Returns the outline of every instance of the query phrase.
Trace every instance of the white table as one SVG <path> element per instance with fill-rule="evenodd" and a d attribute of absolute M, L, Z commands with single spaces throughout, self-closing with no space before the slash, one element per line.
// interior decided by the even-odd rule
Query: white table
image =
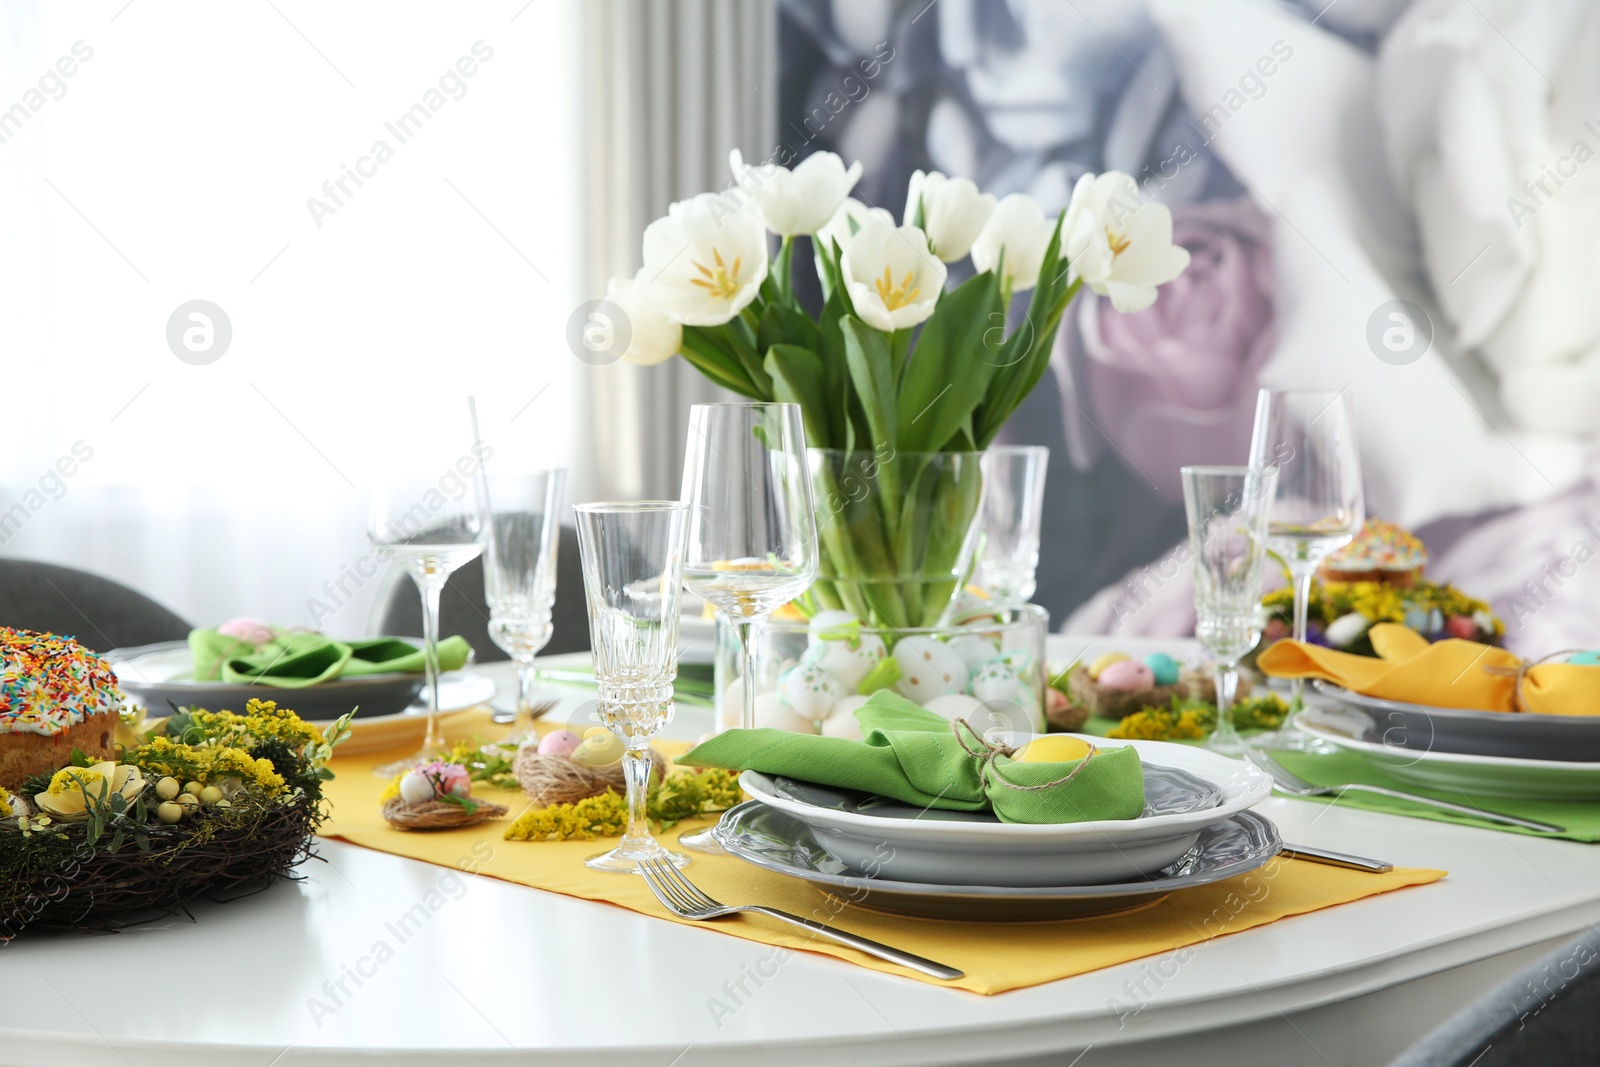
<path fill-rule="evenodd" d="M 954 1063 L 1123 1064 L 1382 1064 L 1468 999 L 1600 918 L 1600 848 L 1275 798 L 1261 806 L 1288 839 L 1452 872 L 1444 881 L 1289 919 L 1201 945 L 1185 963 L 1160 956 L 989 998 L 870 971 L 802 952 L 772 971 L 771 948 L 704 928 L 679 926 L 603 904 L 569 898 L 328 841 L 300 884 L 280 884 L 249 901 L 194 907 L 197 922 L 169 921 L 113 936 L 24 938 L 0 950 L 0 1065 L 368 1064 L 376 1052 L 395 1063 L 648 1064 L 656 1067 L 737 1064 L 917 1065 Z M 430 899 L 439 907 L 402 943 L 386 924 Z M 683 708 L 673 734 L 692 737 L 709 723 L 708 711 Z M 381 964 L 372 955 L 380 939 L 393 951 Z M 736 1010 L 713 1014 L 713 997 Z"/>

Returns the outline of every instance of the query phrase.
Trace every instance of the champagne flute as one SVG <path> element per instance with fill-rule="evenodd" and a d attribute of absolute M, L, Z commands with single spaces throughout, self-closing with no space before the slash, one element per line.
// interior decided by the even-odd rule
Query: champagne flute
<path fill-rule="evenodd" d="M 1268 548 L 1286 563 L 1293 586 L 1293 638 L 1306 641 L 1312 580 L 1322 560 L 1351 541 L 1365 519 L 1363 490 L 1351 394 L 1346 390 L 1263 390 L 1259 391 L 1250 456 L 1251 466 L 1276 466 L 1279 472 L 1269 517 Z M 1326 745 L 1298 732 L 1281 731 L 1272 741 L 1278 747 L 1326 751 Z M 1293 682 L 1292 708 L 1297 711 L 1302 703 L 1302 680 Z"/>
<path fill-rule="evenodd" d="M 753 729 L 755 692 L 753 642 L 759 627 L 773 611 L 804 593 L 816 578 L 820 558 L 800 405 L 784 403 L 720 403 L 692 405 L 681 499 L 690 506 L 684 577 L 686 588 L 711 604 L 736 630 L 741 650 L 742 727 Z M 679 838 L 683 847 L 706 852 L 723 852 L 709 830 Z"/>
<path fill-rule="evenodd" d="M 540 679 L 533 660 L 553 636 L 552 616 L 556 591 L 559 524 L 555 517 L 565 486 L 565 470 L 551 469 L 524 475 L 485 475 L 479 479 L 480 507 L 484 529 L 484 585 L 490 616 L 487 629 L 491 640 L 516 662 L 517 684 L 513 721 L 532 729 Z M 505 740 L 513 743 L 530 735 L 515 728 Z"/>
<path fill-rule="evenodd" d="M 438 658 L 440 593 L 452 572 L 481 553 L 482 525 L 471 481 L 460 476 L 459 464 L 480 462 L 476 455 L 438 460 L 438 468 L 383 478 L 370 489 L 367 534 L 375 547 L 404 566 L 418 588 L 422 600 L 427 724 L 422 748 L 412 757 L 374 768 L 379 777 L 392 777 L 411 769 L 416 763 L 440 757 L 446 751 L 439 728 L 439 662 Z"/>
<path fill-rule="evenodd" d="M 584 863 L 592 869 L 617 873 L 639 873 L 641 861 L 658 857 L 683 867 L 689 858 L 666 850 L 652 838 L 646 814 L 646 798 L 651 775 L 650 738 L 672 720 L 673 683 L 677 670 L 679 619 L 688 506 L 680 502 L 646 501 L 633 503 L 595 503 L 575 506 L 578 540 L 583 570 L 601 722 L 622 740 L 629 824 L 618 848 L 589 857 Z"/>
<path fill-rule="evenodd" d="M 1232 721 L 1232 707 L 1237 688 L 1239 659 L 1255 645 L 1260 636 L 1259 604 L 1269 509 L 1272 503 L 1277 470 L 1273 468 L 1217 467 L 1185 467 L 1181 469 L 1193 564 L 1195 605 L 1197 610 L 1196 637 L 1214 658 L 1217 722 L 1207 747 L 1229 755 L 1241 754 L 1247 748 Z"/>
<path fill-rule="evenodd" d="M 1041 518 L 1049 449 L 1042 446 L 992 446 L 983 453 L 981 464 L 984 484 L 981 524 L 983 547 L 976 571 L 977 584 L 1001 603 L 1027 602 L 1036 591 L 1036 572 L 1039 559 Z"/>

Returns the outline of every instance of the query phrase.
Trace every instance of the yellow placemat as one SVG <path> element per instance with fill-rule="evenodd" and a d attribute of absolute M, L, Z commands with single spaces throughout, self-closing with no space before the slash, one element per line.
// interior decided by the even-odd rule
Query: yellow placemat
<path fill-rule="evenodd" d="M 770 968 L 784 961 L 788 950 L 818 951 L 873 969 L 989 994 L 1035 985 L 1152 955 L 1183 950 L 1219 935 L 1236 933 L 1286 917 L 1440 879 L 1446 871 L 1402 868 L 1381 876 L 1293 860 L 1277 860 L 1253 873 L 1169 897 L 1143 909 L 1117 916 L 1059 922 L 1018 924 L 939 921 L 876 913 L 733 858 L 696 854 L 686 873 L 711 896 L 730 903 L 760 903 L 814 918 L 964 970 L 964 979 L 943 983 L 759 917 L 742 916 L 693 925 L 775 946 Z M 321 834 L 375 849 L 585 899 L 603 901 L 675 922 L 638 877 L 591 872 L 581 864 L 585 857 L 613 846 L 614 839 L 557 843 L 507 842 L 500 835 L 528 801 L 523 794 L 475 787 L 473 795 L 511 807 L 508 818 L 457 831 L 409 832 L 392 829 L 381 817 L 378 799 L 386 783 L 372 774 L 372 767 L 396 753 L 340 758 L 331 765 L 337 777 L 324 786 L 332 813 Z M 458 715 L 446 725 L 451 737 L 494 737 L 505 728 L 492 725 L 486 712 Z M 708 819 L 680 823 L 663 840 L 706 826 Z M 660 742 L 655 746 L 670 757 L 688 749 L 688 745 Z"/>

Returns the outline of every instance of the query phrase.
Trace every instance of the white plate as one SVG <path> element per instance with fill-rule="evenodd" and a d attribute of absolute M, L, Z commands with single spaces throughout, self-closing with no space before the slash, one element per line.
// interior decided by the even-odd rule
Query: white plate
<path fill-rule="evenodd" d="M 1198 748 L 1159 741 L 1129 741 L 1084 737 L 1101 748 L 1133 746 L 1143 762 L 1181 769 L 1222 789 L 1219 804 L 1199 810 L 1127 820 L 1106 820 L 1061 824 L 1002 824 L 941 819 L 907 820 L 828 809 L 796 801 L 781 793 L 767 776 L 746 770 L 739 781 L 747 794 L 803 821 L 828 851 L 853 867 L 895 880 L 947 884 L 971 884 L 979 871 L 985 884 L 1024 887 L 1110 884 L 1151 875 L 1176 861 L 1193 846 L 1201 830 L 1255 805 L 1271 794 L 1271 779 L 1251 765 Z"/>
<path fill-rule="evenodd" d="M 1371 741 L 1375 727 L 1365 714 L 1327 707 L 1308 707 L 1296 718 L 1296 724 L 1309 733 L 1340 748 L 1365 755 L 1392 776 L 1404 782 L 1453 795 L 1459 790 L 1468 794 L 1512 798 L 1575 801 L 1600 800 L 1600 763 L 1530 759 L 1445 752 L 1401 744 L 1384 744 L 1381 736 Z"/>

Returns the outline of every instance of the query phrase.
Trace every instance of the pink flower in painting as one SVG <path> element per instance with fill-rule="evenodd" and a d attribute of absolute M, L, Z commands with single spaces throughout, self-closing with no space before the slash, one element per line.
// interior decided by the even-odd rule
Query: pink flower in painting
<path fill-rule="evenodd" d="M 1125 459 L 1167 497 L 1181 500 L 1180 465 L 1246 461 L 1258 372 L 1275 345 L 1270 221 L 1247 199 L 1192 204 L 1174 209 L 1174 242 L 1191 252 L 1190 268 L 1162 288 L 1152 308 L 1124 315 L 1086 291 L 1078 300 L 1079 327 L 1073 361 L 1076 390 L 1088 403 L 1079 405 L 1095 427 L 1085 434 L 1080 426 L 1072 436 L 1087 442 L 1104 433 Z M 1069 405 L 1069 420 L 1079 413 Z"/>

